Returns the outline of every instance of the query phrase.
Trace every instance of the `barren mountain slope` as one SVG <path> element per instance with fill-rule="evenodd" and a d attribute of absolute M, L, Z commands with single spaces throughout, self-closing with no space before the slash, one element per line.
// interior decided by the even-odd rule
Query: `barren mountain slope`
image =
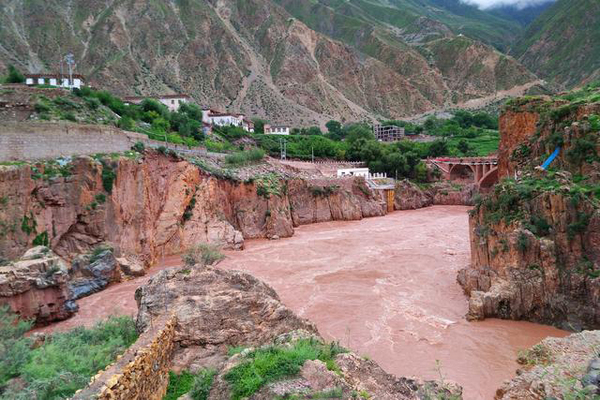
<path fill-rule="evenodd" d="M 294 16 L 275 0 L 156 0 L 152 1 L 90 0 L 8 0 L 0 3 L 0 67 L 11 63 L 31 72 L 58 71 L 60 54 L 72 51 L 79 62 L 76 71 L 87 75 L 92 84 L 125 95 L 189 92 L 198 103 L 269 118 L 273 122 L 306 125 L 323 122 L 331 118 L 347 121 L 409 115 L 487 95 L 535 80 L 534 76 L 514 60 L 479 42 L 456 35 L 444 24 L 426 17 L 413 20 L 408 28 L 402 29 L 373 15 L 368 17 L 345 17 L 338 13 L 317 15 L 333 29 L 318 32 L 305 24 L 302 12 Z M 398 6 L 391 6 L 383 11 L 400 13 Z M 296 4 L 311 5 L 309 1 L 295 1 Z"/>

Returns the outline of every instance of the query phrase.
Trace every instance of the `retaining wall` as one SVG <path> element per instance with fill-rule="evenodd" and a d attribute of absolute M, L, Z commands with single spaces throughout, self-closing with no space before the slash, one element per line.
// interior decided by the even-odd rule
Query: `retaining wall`
<path fill-rule="evenodd" d="M 176 317 L 169 317 L 154 322 L 154 327 L 143 333 L 133 346 L 129 348 L 119 360 L 95 376 L 89 386 L 76 394 L 71 400 L 87 400 L 91 399 L 104 400 L 162 400 L 166 392 L 169 380 L 169 373 L 174 345 Z"/>
<path fill-rule="evenodd" d="M 33 160 L 100 153 L 123 152 L 130 149 L 133 144 L 139 141 L 150 147 L 157 147 L 165 144 L 158 141 L 151 140 L 145 135 L 139 133 L 124 131 L 113 126 L 99 125 L 85 125 L 72 123 L 34 122 L 2 122 L 0 126 L 0 162 L 6 162 L 22 160 Z M 187 152 L 205 153 L 204 149 L 189 150 L 186 146 L 181 146 L 169 144 L 169 148 Z"/>

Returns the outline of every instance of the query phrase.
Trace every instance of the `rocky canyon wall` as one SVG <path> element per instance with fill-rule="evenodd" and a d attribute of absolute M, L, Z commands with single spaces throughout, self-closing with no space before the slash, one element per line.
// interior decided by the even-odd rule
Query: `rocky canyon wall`
<path fill-rule="evenodd" d="M 331 220 L 350 220 L 385 214 L 385 209 L 380 198 L 368 188 L 362 180 L 308 180 L 270 176 L 259 176 L 244 182 L 233 179 L 218 178 L 189 162 L 175 156 L 167 156 L 148 150 L 144 156 L 103 158 L 79 157 L 64 167 L 51 164 L 0 166 L 0 191 L 2 198 L 0 205 L 0 256 L 10 260 L 18 257 L 35 242 L 47 242 L 56 253 L 70 261 L 74 255 L 88 252 L 100 243 L 111 243 L 117 255 L 139 254 L 149 265 L 160 256 L 177 253 L 189 245 L 201 242 L 217 242 L 229 248 L 242 248 L 244 238 L 291 237 L 295 226 Z"/>
<path fill-rule="evenodd" d="M 571 330 L 600 327 L 600 236 L 599 186 L 600 157 L 599 124 L 600 104 L 542 98 L 520 100 L 510 105 L 501 118 L 501 138 L 499 166 L 504 177 L 519 177 L 501 182 L 490 195 L 478 202 L 470 217 L 472 265 L 459 273 L 459 281 L 470 298 L 468 317 L 476 319 L 491 317 L 528 320 L 552 324 Z M 559 146 L 561 152 L 547 172 L 537 168 Z"/>

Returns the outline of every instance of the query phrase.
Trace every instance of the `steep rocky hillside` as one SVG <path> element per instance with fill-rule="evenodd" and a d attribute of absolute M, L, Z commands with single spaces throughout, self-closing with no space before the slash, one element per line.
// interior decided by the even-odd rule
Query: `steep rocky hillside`
<path fill-rule="evenodd" d="M 469 317 L 476 319 L 491 317 L 528 320 L 553 324 L 571 330 L 600 327 L 600 217 L 600 86 L 594 85 L 581 91 L 556 98 L 525 98 L 511 102 L 500 119 L 501 141 L 499 156 L 499 171 L 506 179 L 496 186 L 493 193 L 478 203 L 470 217 L 472 261 L 471 267 L 460 272 L 459 281 L 470 296 Z M 539 167 L 557 148 L 560 152 L 547 172 Z"/>
<path fill-rule="evenodd" d="M 274 122 L 306 125 L 323 122 L 329 119 L 350 120 L 405 116 L 479 97 L 534 81 L 536 77 L 513 59 L 476 40 L 457 35 L 457 21 L 446 24 L 423 13 L 424 7 L 411 7 L 401 2 L 319 2 L 275 0 L 251 0 L 242 2 L 230 0 L 133 1 L 129 2 L 79 0 L 71 2 L 8 0 L 0 5 L 0 67 L 10 63 L 32 72 L 59 70 L 60 55 L 72 50 L 78 62 L 77 71 L 86 74 L 92 84 L 110 89 L 122 95 L 163 93 L 173 91 L 190 93 L 198 103 L 269 118 Z M 510 30 L 510 22 L 501 35 Z M 446 10 L 443 15 L 454 15 Z"/>
<path fill-rule="evenodd" d="M 0 259 L 13 259 L 33 245 L 46 243 L 59 255 L 71 260 L 78 254 L 86 253 L 105 242 L 111 243 L 119 255 L 138 255 L 149 265 L 160 255 L 175 254 L 190 245 L 202 242 L 215 242 L 230 248 L 241 248 L 245 238 L 288 237 L 293 234 L 295 226 L 332 220 L 353 220 L 386 214 L 385 207 L 380 196 L 371 191 L 363 180 L 304 179 L 290 174 L 272 172 L 256 173 L 243 181 L 228 171 L 213 170 L 200 159 L 186 160 L 175 155 L 165 155 L 155 151 L 147 151 L 143 154 L 129 152 L 125 155 L 99 156 L 32 164 L 0 166 Z"/>
<path fill-rule="evenodd" d="M 541 77 L 553 82 L 562 87 L 573 87 L 585 82 L 600 78 L 600 2 L 593 0 L 559 0 L 530 25 L 513 47 L 511 53 L 525 65 Z"/>

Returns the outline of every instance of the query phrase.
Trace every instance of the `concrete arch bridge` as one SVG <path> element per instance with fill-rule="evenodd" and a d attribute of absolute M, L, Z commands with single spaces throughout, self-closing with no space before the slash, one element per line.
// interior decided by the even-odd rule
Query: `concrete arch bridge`
<path fill-rule="evenodd" d="M 494 156 L 492 157 L 476 157 L 454 158 L 432 158 L 425 160 L 426 164 L 432 168 L 436 168 L 441 171 L 445 179 L 450 180 L 467 180 L 477 184 L 479 188 L 486 189 L 491 187 L 498 182 L 498 158 Z"/>

